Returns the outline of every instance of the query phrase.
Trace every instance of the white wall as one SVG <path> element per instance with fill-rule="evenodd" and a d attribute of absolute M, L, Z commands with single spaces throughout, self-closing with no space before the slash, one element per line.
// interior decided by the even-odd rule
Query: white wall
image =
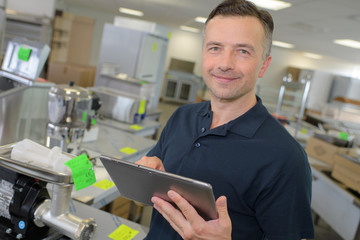
<path fill-rule="evenodd" d="M 334 75 L 347 76 L 356 78 L 360 78 L 360 64 L 355 64 L 351 62 L 346 61 L 325 56 L 323 59 L 319 60 L 312 59 L 304 56 L 301 52 L 279 48 L 277 47 L 273 47 L 272 52 L 272 62 L 263 79 L 259 82 L 264 85 L 280 86 L 283 77 L 286 73 L 286 68 L 289 66 L 296 67 L 302 69 L 308 69 L 317 70 L 334 74 Z"/>
<path fill-rule="evenodd" d="M 201 76 L 201 62 L 202 40 L 202 34 L 188 32 L 176 29 L 174 29 L 171 34 L 168 48 L 166 64 L 164 69 L 168 69 L 170 62 L 170 58 L 177 58 L 182 60 L 196 62 L 194 70 L 195 74 Z"/>
<path fill-rule="evenodd" d="M 55 0 L 7 0 L 6 8 L 12 10 L 22 13 L 25 13 L 33 15 L 41 16 L 45 16 L 51 18 L 53 18 L 54 14 L 54 10 Z"/>

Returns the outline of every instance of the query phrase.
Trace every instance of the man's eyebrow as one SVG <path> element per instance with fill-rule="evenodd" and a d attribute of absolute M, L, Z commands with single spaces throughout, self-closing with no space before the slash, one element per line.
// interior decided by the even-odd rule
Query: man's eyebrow
<path fill-rule="evenodd" d="M 234 47 L 237 48 L 246 48 L 250 50 L 250 51 L 254 51 L 255 53 L 255 49 L 254 46 L 250 45 L 251 44 L 242 43 L 241 43 L 234 44 Z M 206 46 L 222 46 L 225 45 L 220 42 L 215 41 L 211 41 L 207 43 L 206 42 Z"/>
<path fill-rule="evenodd" d="M 218 46 L 224 45 L 219 42 L 213 41 L 209 41 L 211 42 L 207 42 L 206 45 L 207 46 L 215 45 Z"/>

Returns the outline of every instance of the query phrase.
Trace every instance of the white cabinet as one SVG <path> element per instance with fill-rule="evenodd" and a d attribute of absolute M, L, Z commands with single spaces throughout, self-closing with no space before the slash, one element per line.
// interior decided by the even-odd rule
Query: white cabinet
<path fill-rule="evenodd" d="M 325 174 L 313 167 L 312 170 L 313 179 L 312 190 L 312 209 L 324 220 L 343 238 L 347 240 L 359 240 L 360 238 L 359 226 L 360 222 L 360 216 L 359 199 L 348 192 Z M 310 162 L 311 158 L 309 158 Z"/>
<path fill-rule="evenodd" d="M 113 24 L 105 24 L 103 34 L 100 50 L 99 60 L 97 70 L 95 82 L 95 86 L 101 86 L 114 87 L 120 91 L 124 91 L 124 89 L 116 88 L 115 86 L 118 81 L 115 81 L 119 73 L 125 74 L 129 77 L 138 79 L 140 81 L 144 81 L 155 85 L 154 92 L 148 102 L 148 109 L 156 109 L 159 101 L 164 73 L 165 62 L 168 44 L 168 39 L 154 34 L 138 30 L 130 29 L 112 25 Z"/>

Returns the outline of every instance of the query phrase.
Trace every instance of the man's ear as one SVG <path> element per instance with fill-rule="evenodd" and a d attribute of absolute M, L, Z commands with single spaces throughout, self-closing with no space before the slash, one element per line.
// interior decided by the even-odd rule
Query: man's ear
<path fill-rule="evenodd" d="M 265 73 L 271 62 L 272 58 L 273 57 L 270 56 L 266 57 L 266 58 L 261 67 L 258 77 L 261 78 L 263 77 Z"/>

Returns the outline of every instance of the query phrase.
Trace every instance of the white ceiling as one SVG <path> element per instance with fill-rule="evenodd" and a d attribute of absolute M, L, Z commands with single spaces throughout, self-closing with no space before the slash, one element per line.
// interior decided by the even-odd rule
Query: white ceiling
<path fill-rule="evenodd" d="M 309 52 L 323 55 L 327 57 L 333 57 L 349 61 L 360 64 L 360 49 L 354 49 L 334 44 L 332 40 L 339 39 L 351 39 L 360 41 L 360 0 L 288 0 L 286 1 L 292 3 L 292 7 L 278 11 L 268 11 L 272 14 L 275 23 L 275 27 L 273 39 L 290 43 L 295 44 L 295 50 Z M 186 25 L 201 28 L 201 25 L 194 23 L 193 19 L 198 16 L 206 17 L 209 13 L 221 0 L 71 0 L 72 4 L 90 7 L 122 16 L 118 11 L 119 6 L 143 11 L 144 15 L 141 19 L 159 23 L 171 27 L 178 27 L 181 25 Z"/>

